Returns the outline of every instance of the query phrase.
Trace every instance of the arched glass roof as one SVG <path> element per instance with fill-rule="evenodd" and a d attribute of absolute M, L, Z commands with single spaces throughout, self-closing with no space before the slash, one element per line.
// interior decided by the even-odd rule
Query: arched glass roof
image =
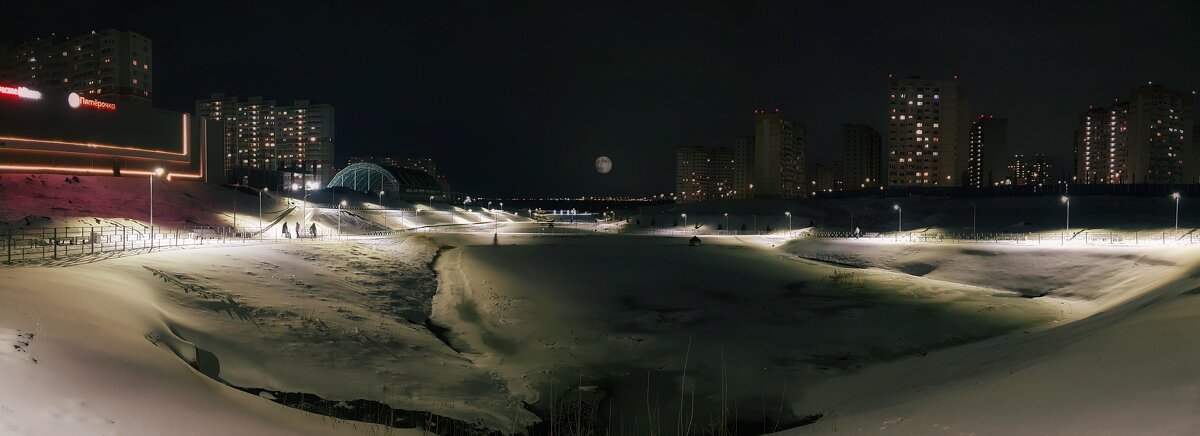
<path fill-rule="evenodd" d="M 386 167 L 371 163 L 359 162 L 348 166 L 335 174 L 326 187 L 331 188 L 341 187 L 364 193 L 376 194 L 381 191 L 397 194 L 413 193 L 430 194 L 440 193 L 440 187 L 434 177 L 422 171 L 395 167 Z"/>

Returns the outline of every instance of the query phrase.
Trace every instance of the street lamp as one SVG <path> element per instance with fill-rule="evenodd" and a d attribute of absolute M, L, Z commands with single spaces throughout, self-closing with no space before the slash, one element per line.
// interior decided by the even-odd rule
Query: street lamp
<path fill-rule="evenodd" d="M 262 238 L 263 223 L 262 218 L 262 193 L 268 190 L 264 187 L 263 189 L 258 191 L 259 197 L 259 220 L 258 224 L 260 239 Z"/>
<path fill-rule="evenodd" d="M 790 211 L 788 211 L 784 213 L 787 216 L 789 225 L 789 233 L 792 229 L 792 219 Z"/>
<path fill-rule="evenodd" d="M 681 215 L 684 220 L 684 225 L 686 229 L 687 226 L 687 214 L 685 213 L 681 214 Z"/>
<path fill-rule="evenodd" d="M 302 200 L 302 211 L 300 224 L 302 229 L 306 223 L 306 213 L 307 199 L 310 194 L 309 194 L 308 190 L 311 188 L 315 189 L 319 185 L 314 182 L 303 182 L 304 194 Z M 300 234 L 297 230 L 297 238 Z"/>
<path fill-rule="evenodd" d="M 383 190 L 379 191 L 379 205 L 382 209 L 383 208 L 382 199 L 382 197 L 385 193 L 385 191 L 381 191 Z"/>
<path fill-rule="evenodd" d="M 341 236 L 341 231 L 340 227 L 341 215 L 340 211 L 342 207 L 346 206 L 347 202 L 343 199 L 338 205 L 338 235 Z"/>
<path fill-rule="evenodd" d="M 902 232 L 902 209 L 898 204 L 894 204 L 893 208 L 898 212 L 898 234 Z"/>
<path fill-rule="evenodd" d="M 1181 196 L 1177 191 L 1170 196 L 1175 200 L 1176 205 L 1175 218 L 1175 232 L 1178 233 L 1179 213 L 1179 208 Z"/>
<path fill-rule="evenodd" d="M 149 231 L 150 239 L 150 249 L 153 249 L 154 239 L 154 217 L 153 208 L 154 204 L 153 197 L 153 182 L 155 177 L 163 174 L 164 171 L 161 167 L 157 167 L 149 177 L 150 201 L 150 227 Z"/>
<path fill-rule="evenodd" d="M 728 213 L 724 213 L 724 215 L 726 222 L 726 231 L 729 231 L 730 229 L 730 222 L 729 215 Z"/>
<path fill-rule="evenodd" d="M 1069 238 L 1070 230 L 1069 224 L 1070 222 L 1070 198 L 1065 195 L 1061 197 L 1062 204 L 1063 202 L 1066 206 L 1066 232 Z"/>

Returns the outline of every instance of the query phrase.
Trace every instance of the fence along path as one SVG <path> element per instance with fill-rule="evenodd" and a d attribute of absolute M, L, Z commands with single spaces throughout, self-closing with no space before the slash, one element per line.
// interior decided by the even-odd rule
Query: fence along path
<path fill-rule="evenodd" d="M 940 242 L 1005 243 L 1028 245 L 1086 245 L 1095 246 L 1110 245 L 1133 246 L 1176 245 L 1189 245 L 1200 242 L 1200 238 L 1194 230 L 1174 232 L 1162 231 L 1146 231 L 1124 232 L 1082 229 L 1070 232 L 988 232 L 966 233 L 945 233 L 926 231 L 888 232 L 873 232 L 856 235 L 852 232 L 838 232 L 818 231 L 810 232 L 807 236 L 817 238 L 853 238 L 931 243 Z"/>
<path fill-rule="evenodd" d="M 315 236 L 308 232 L 292 233 L 287 237 L 276 232 L 268 236 L 260 228 L 198 227 L 190 230 L 156 229 L 152 232 L 146 227 L 113 226 L 60 227 L 0 230 L 0 260 L 11 263 L 33 260 L 58 259 L 67 257 L 138 250 L 150 250 L 162 248 L 236 244 L 241 245 L 271 242 L 299 242 L 329 240 L 340 237 L 333 234 L 319 232 Z M 343 235 L 339 238 L 388 236 L 395 232 L 370 232 L 365 234 Z"/>

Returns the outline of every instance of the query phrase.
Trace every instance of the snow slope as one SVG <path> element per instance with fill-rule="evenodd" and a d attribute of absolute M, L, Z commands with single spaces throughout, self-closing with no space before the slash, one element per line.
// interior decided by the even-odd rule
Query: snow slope
<path fill-rule="evenodd" d="M 20 435 L 91 434 L 156 435 L 258 434 L 267 435 L 322 434 L 406 434 L 401 430 L 324 418 L 295 410 L 225 387 L 190 368 L 163 347 L 173 347 L 181 353 L 194 353 L 194 347 L 183 341 L 169 339 L 153 291 L 126 282 L 124 275 L 106 272 L 103 268 L 66 272 L 62 269 L 22 268 L 0 268 L 0 371 L 0 433 Z"/>
<path fill-rule="evenodd" d="M 859 261 L 885 268 L 897 268 L 896 255 L 915 251 L 922 257 L 943 259 L 927 276 L 993 281 L 996 286 L 1021 288 L 1040 281 L 1049 293 L 1045 300 L 1066 304 L 1069 323 L 1025 335 L 1007 336 L 934 352 L 926 356 L 873 366 L 858 374 L 829 378 L 807 390 L 792 406 L 796 413 L 821 413 L 825 418 L 807 427 L 784 432 L 788 434 L 867 433 L 924 434 L 1192 434 L 1200 432 L 1197 395 L 1200 390 L 1200 317 L 1200 251 L 1196 248 L 1150 248 L 1135 250 L 1108 248 L 1046 250 L 1026 247 L 966 247 L 912 244 L 892 247 L 835 247 L 852 241 L 824 241 L 813 247 L 807 241 L 789 246 L 788 250 L 802 252 L 835 251 L 844 256 L 853 251 Z M 981 250 L 982 254 L 963 254 L 961 250 Z"/>

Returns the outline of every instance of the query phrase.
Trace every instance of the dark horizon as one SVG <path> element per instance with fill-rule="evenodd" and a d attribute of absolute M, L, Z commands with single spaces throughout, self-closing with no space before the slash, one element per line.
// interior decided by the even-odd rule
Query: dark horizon
<path fill-rule="evenodd" d="M 589 195 L 648 195 L 672 191 L 676 145 L 731 146 L 736 135 L 749 134 L 753 109 L 778 108 L 807 127 L 809 162 L 831 162 L 839 154 L 842 123 L 868 123 L 886 136 L 887 76 L 960 77 L 968 88 L 971 112 L 1008 118 L 1010 152 L 1051 154 L 1060 173 L 1067 167 L 1077 117 L 1089 106 L 1126 98 L 1132 88 L 1150 81 L 1187 92 L 1197 88 L 1200 5 L 1166 2 L 1133 7 L 1116 3 L 1089 5 L 1004 4 L 993 7 L 946 2 L 915 7 L 888 3 L 831 4 L 625 4 L 604 7 L 543 3 L 518 5 L 462 2 L 361 8 L 321 5 L 296 8 L 287 3 L 228 3 L 201 8 L 136 1 L 131 8 L 94 4 L 71 5 L 69 17 L 59 13 L 63 5 L 16 5 L 0 39 L 12 43 L 54 33 L 71 36 L 105 28 L 135 31 L 154 41 L 155 106 L 192 113 L 195 101 L 217 91 L 240 96 L 260 95 L 283 102 L 303 98 L 337 107 L 337 159 L 340 164 L 353 155 L 395 153 L 431 156 L 457 191 L 489 196 Z M 603 154 L 613 159 L 613 171 L 602 175 L 593 170 L 593 160 Z"/>

